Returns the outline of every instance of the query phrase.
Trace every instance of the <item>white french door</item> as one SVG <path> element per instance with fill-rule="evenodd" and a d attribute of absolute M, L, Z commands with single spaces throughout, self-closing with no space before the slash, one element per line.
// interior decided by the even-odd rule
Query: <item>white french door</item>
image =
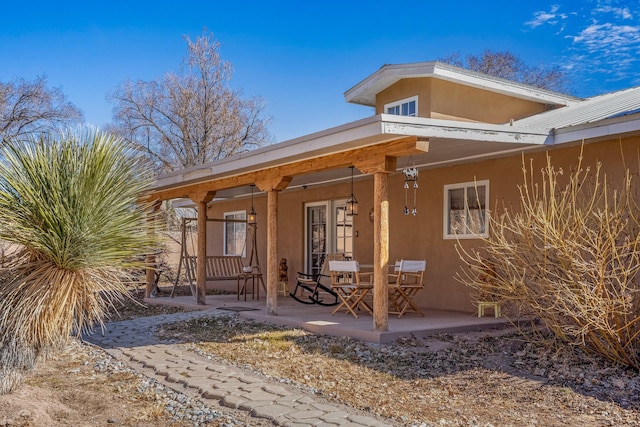
<path fill-rule="evenodd" d="M 324 258 L 327 253 L 343 253 L 349 257 L 353 257 L 353 218 L 346 215 L 346 199 L 309 203 L 305 204 L 305 271 L 316 274 L 320 272 Z"/>

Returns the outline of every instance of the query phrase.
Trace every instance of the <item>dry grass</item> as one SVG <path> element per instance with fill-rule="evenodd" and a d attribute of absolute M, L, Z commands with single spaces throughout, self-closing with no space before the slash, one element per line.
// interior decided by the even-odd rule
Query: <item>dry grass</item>
<path fill-rule="evenodd" d="M 475 425 L 614 426 L 640 426 L 640 379 L 631 371 L 618 367 L 569 347 L 559 352 L 519 340 L 513 330 L 438 336 L 427 339 L 405 339 L 390 345 L 369 344 L 342 337 L 317 336 L 305 331 L 250 321 L 236 315 L 227 315 L 162 326 L 157 332 L 161 338 L 179 340 L 220 362 L 240 367 L 300 389 L 300 394 L 310 393 L 393 419 L 393 426 L 436 425 L 461 426 Z M 47 363 L 45 371 L 38 369 L 27 381 L 27 386 L 45 390 L 46 394 L 30 393 L 42 405 L 64 404 L 53 424 L 74 426 L 73 420 L 86 425 L 105 425 L 104 402 L 119 425 L 156 426 L 182 425 L 163 415 L 156 396 L 142 394 L 138 387 L 139 377 L 130 373 L 101 373 L 91 369 L 99 358 L 90 347 L 83 346 L 67 352 Z M 122 310 L 132 316 L 159 314 L 156 310 L 176 310 L 127 304 Z M 18 409 L 13 419 L 16 426 L 48 424 L 22 424 Z M 83 410 L 87 410 L 100 418 L 89 419 Z M 138 414 L 140 419 L 123 418 L 126 414 Z"/>
<path fill-rule="evenodd" d="M 45 361 L 39 362 L 34 370 L 30 372 L 23 386 L 14 393 L 0 397 L 0 425 L 19 427 L 56 425 L 61 426 L 95 426 L 114 425 L 143 427 L 162 426 L 186 427 L 193 424 L 184 420 L 175 420 L 165 411 L 163 399 L 159 399 L 153 388 L 143 389 L 140 385 L 144 379 L 117 363 L 109 365 L 108 356 L 100 350 L 72 341 L 64 350 Z"/>
<path fill-rule="evenodd" d="M 578 380 L 582 372 L 584 390 L 577 382 L 574 388 L 530 375 L 545 360 L 552 360 L 553 355 L 540 356 L 531 350 L 530 344 L 515 340 L 514 336 L 472 334 L 453 336 L 440 336 L 427 340 L 406 339 L 391 345 L 373 345 L 342 337 L 317 336 L 305 331 L 249 321 L 237 316 L 221 316 L 162 326 L 158 332 L 160 337 L 194 343 L 199 350 L 227 362 L 258 371 L 281 382 L 294 384 L 306 391 L 327 397 L 394 420 L 397 425 L 427 424 L 470 425 L 489 423 L 496 425 L 558 425 L 558 419 L 569 425 L 599 425 L 599 420 L 616 419 L 617 425 L 635 425 L 640 422 L 640 414 L 635 410 L 626 410 L 608 401 L 615 400 L 640 409 L 639 384 L 618 395 L 611 393 L 600 400 L 587 396 L 592 375 L 588 371 L 601 369 L 583 354 L 580 368 L 574 357 L 566 356 L 564 369 L 585 370 L 571 374 Z M 561 370 L 554 362 L 546 365 L 548 375 L 558 375 Z M 626 378 L 625 370 L 606 373 L 609 377 L 619 374 Z"/>

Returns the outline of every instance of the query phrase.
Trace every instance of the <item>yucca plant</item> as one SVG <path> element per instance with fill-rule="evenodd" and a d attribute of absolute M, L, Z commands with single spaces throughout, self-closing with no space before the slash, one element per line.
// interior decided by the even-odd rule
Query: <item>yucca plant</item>
<path fill-rule="evenodd" d="M 0 268 L 0 394 L 8 392 L 19 384 L 22 373 L 31 367 L 38 355 L 62 345 L 74 334 L 80 334 L 101 323 L 110 304 L 126 295 L 127 270 L 144 267 L 140 256 L 156 247 L 155 221 L 149 221 L 150 207 L 140 202 L 140 197 L 150 186 L 152 175 L 141 159 L 120 139 L 96 130 L 82 129 L 43 136 L 25 141 L 6 141 L 0 153 L 0 239 L 10 243 L 12 248 L 5 253 L 4 263 Z"/>

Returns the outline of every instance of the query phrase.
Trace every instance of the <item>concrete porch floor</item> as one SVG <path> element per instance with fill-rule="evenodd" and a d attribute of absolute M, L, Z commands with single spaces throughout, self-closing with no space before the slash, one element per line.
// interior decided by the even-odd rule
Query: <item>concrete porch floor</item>
<path fill-rule="evenodd" d="M 407 314 L 400 318 L 390 314 L 388 322 L 388 332 L 373 331 L 373 317 L 365 312 L 356 319 L 343 311 L 330 315 L 334 308 L 315 304 L 302 304 L 289 297 L 278 296 L 277 315 L 266 315 L 265 297 L 255 300 L 248 296 L 247 301 L 241 296 L 238 301 L 236 294 L 206 295 L 206 305 L 196 305 L 192 296 L 181 296 L 172 298 L 163 296 L 146 299 L 144 303 L 176 306 L 194 310 L 212 310 L 219 309 L 233 311 L 244 317 L 269 323 L 300 328 L 319 334 L 338 336 L 347 336 L 360 340 L 375 343 L 390 343 L 401 337 L 425 337 L 433 334 L 494 329 L 511 325 L 505 318 L 485 317 L 480 318 L 474 313 L 423 309 L 425 317 L 421 317 L 415 313 Z"/>

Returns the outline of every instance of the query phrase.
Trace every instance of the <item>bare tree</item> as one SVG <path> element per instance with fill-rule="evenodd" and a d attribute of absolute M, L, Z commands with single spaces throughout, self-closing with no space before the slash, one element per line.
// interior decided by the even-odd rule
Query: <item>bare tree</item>
<path fill-rule="evenodd" d="M 25 136 L 27 134 L 44 132 L 52 130 L 62 125 L 83 122 L 83 113 L 75 105 L 67 101 L 65 96 L 60 88 L 47 88 L 47 77 L 41 76 L 32 81 L 28 81 L 21 78 L 5 83 L 0 82 L 0 136 L 6 139 Z"/>
<path fill-rule="evenodd" d="M 559 66 L 547 67 L 527 65 L 519 56 L 507 51 L 498 52 L 500 51 L 485 50 L 481 55 L 469 55 L 463 59 L 458 51 L 446 57 L 440 59 L 440 61 L 445 63 L 496 77 L 562 93 L 569 93 L 569 84 L 566 73 Z"/>
<path fill-rule="evenodd" d="M 109 95 L 114 107 L 115 131 L 146 153 L 164 172 L 208 162 L 252 149 L 269 141 L 270 137 L 267 126 L 269 120 L 263 116 L 265 107 L 259 98 L 243 99 L 240 93 L 230 89 L 228 85 L 232 72 L 231 64 L 220 58 L 219 43 L 210 35 L 204 34 L 193 41 L 185 35 L 189 53 L 184 60 L 180 74 L 167 73 L 161 81 L 125 81 Z"/>

